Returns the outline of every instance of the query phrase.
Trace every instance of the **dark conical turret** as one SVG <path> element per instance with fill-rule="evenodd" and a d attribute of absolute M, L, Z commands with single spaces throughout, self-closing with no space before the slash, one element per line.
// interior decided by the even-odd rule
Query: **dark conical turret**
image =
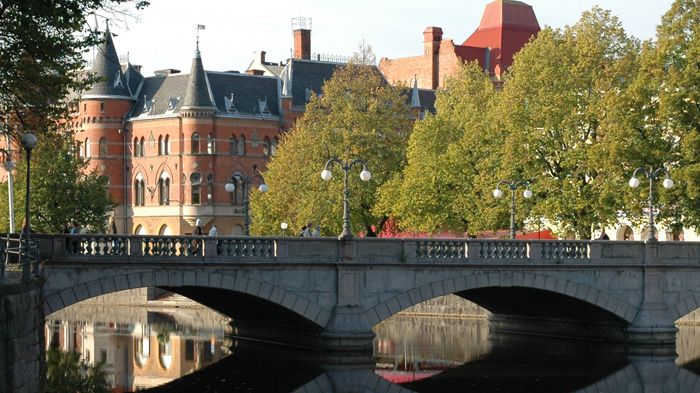
<path fill-rule="evenodd" d="M 212 101 L 210 97 L 206 76 L 202 63 L 201 55 L 197 44 L 194 56 L 185 95 L 182 106 L 182 108 L 195 107 L 212 107 Z"/>
<path fill-rule="evenodd" d="M 104 39 L 97 49 L 92 70 L 95 75 L 100 78 L 91 88 L 84 93 L 84 96 L 106 96 L 125 97 L 130 98 L 131 95 L 124 77 L 121 70 L 120 64 L 110 31 L 107 25 Z"/>

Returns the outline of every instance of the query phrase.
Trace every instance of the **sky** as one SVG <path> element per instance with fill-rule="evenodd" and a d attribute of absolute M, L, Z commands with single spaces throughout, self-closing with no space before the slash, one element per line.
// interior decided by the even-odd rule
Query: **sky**
<path fill-rule="evenodd" d="M 429 26 L 442 27 L 444 39 L 452 39 L 459 45 L 476 30 L 485 6 L 491 0 L 434 0 L 429 2 L 422 0 L 338 0 L 252 1 L 218 0 L 150 0 L 152 5 L 137 13 L 139 20 L 129 19 L 120 23 L 112 22 L 109 29 L 116 34 L 115 45 L 120 56 L 128 56 L 130 63 L 143 66 L 142 73 L 148 77 L 156 70 L 168 68 L 180 69 L 184 74 L 189 72 L 195 47 L 196 25 L 205 25 L 207 29 L 200 31 L 200 48 L 205 69 L 213 71 L 245 70 L 253 58 L 256 51 L 267 51 L 266 59 L 273 62 L 284 61 L 290 57 L 293 44 L 291 19 L 295 17 L 312 18 L 311 52 L 316 53 L 349 56 L 356 52 L 362 39 L 371 46 L 378 60 L 382 57 L 394 58 L 420 55 L 422 51 L 422 31 Z M 548 26 L 559 28 L 576 23 L 582 12 L 596 5 L 609 10 L 619 18 L 628 34 L 641 39 L 654 38 L 661 17 L 671 6 L 673 0 L 525 0 L 534 10 L 541 27 Z"/>

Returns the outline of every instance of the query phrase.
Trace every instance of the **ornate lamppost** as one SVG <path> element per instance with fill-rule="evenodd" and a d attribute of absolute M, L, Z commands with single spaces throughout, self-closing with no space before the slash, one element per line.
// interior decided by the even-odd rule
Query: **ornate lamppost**
<path fill-rule="evenodd" d="M 268 186 L 265 184 L 262 176 L 258 174 L 252 176 L 248 176 L 240 174 L 236 174 L 231 177 L 229 182 L 225 184 L 225 190 L 230 193 L 236 192 L 236 183 L 243 187 L 244 217 L 244 235 L 249 237 L 250 219 L 248 187 L 256 180 L 260 181 L 258 188 L 263 193 L 268 191 Z"/>
<path fill-rule="evenodd" d="M 336 157 L 333 157 L 326 162 L 324 169 L 321 173 L 321 177 L 324 181 L 328 181 L 333 177 L 330 169 L 334 163 L 339 165 L 344 172 L 343 210 L 344 208 L 343 223 L 343 229 L 340 235 L 338 236 L 339 240 L 348 240 L 352 238 L 352 234 L 349 213 L 349 202 L 348 173 L 353 166 L 358 165 L 362 165 L 362 170 L 360 173 L 360 179 L 363 181 L 369 181 L 371 178 L 371 174 L 367 169 L 365 161 L 361 159 L 355 159 L 349 162 L 342 161 Z"/>
<path fill-rule="evenodd" d="M 511 191 L 511 206 L 510 229 L 510 235 L 511 239 L 516 239 L 516 228 L 515 217 L 516 211 L 515 192 L 518 187 L 523 186 L 525 187 L 525 191 L 523 192 L 523 196 L 529 199 L 534 195 L 530 189 L 530 185 L 528 181 L 524 180 L 516 181 L 504 180 L 500 180 L 497 185 L 493 191 L 493 195 L 496 199 L 503 197 L 503 191 L 499 188 L 503 185 L 506 185 Z"/>
<path fill-rule="evenodd" d="M 37 142 L 36 136 L 30 133 L 28 133 L 21 136 L 21 143 L 26 152 L 27 162 L 26 185 L 25 208 L 25 226 L 23 230 L 24 242 L 24 256 L 22 274 L 23 281 L 28 281 L 30 270 L 30 234 L 31 230 L 30 221 L 30 178 L 31 156 L 32 149 L 36 146 Z"/>
<path fill-rule="evenodd" d="M 662 183 L 664 188 L 669 189 L 673 187 L 674 183 L 665 167 L 661 167 L 654 169 L 653 166 L 648 169 L 641 167 L 637 168 L 633 173 L 632 177 L 629 181 L 630 187 L 635 188 L 640 185 L 640 181 L 637 176 L 641 173 L 645 174 L 649 180 L 649 194 L 648 201 L 649 205 L 648 222 L 649 231 L 647 241 L 656 241 L 653 212 L 653 181 L 658 179 L 662 174 L 666 176 Z"/>

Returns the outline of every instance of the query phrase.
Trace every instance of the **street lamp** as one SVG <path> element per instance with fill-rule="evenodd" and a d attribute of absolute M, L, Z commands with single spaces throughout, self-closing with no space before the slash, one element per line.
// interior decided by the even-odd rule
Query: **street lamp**
<path fill-rule="evenodd" d="M 321 177 L 324 181 L 328 181 L 332 178 L 332 174 L 329 168 L 335 163 L 339 165 L 344 172 L 344 177 L 343 206 L 344 210 L 343 223 L 343 229 L 341 233 L 338 237 L 341 240 L 348 240 L 352 238 L 352 234 L 349 213 L 349 205 L 348 201 L 349 197 L 348 178 L 348 173 L 351 168 L 356 165 L 362 165 L 362 170 L 360 173 L 360 179 L 363 181 L 369 181 L 371 178 L 371 173 L 367 170 L 366 163 L 361 159 L 355 159 L 349 162 L 350 163 L 342 161 L 336 157 L 333 157 L 326 162 L 324 169 L 321 173 Z"/>
<path fill-rule="evenodd" d="M 21 145 L 26 149 L 27 163 L 26 185 L 25 208 L 25 214 L 24 243 L 24 256 L 22 274 L 23 280 L 28 281 L 29 277 L 30 263 L 30 233 L 31 229 L 30 224 L 30 171 L 31 155 L 32 149 L 36 146 L 37 142 L 36 136 L 30 133 L 28 133 L 21 136 Z"/>
<path fill-rule="evenodd" d="M 286 222 L 281 222 L 280 227 L 282 230 L 282 235 L 285 236 L 286 236 L 286 231 L 288 227 L 288 223 Z"/>
<path fill-rule="evenodd" d="M 256 179 L 260 181 L 259 190 L 264 193 L 268 191 L 268 186 L 265 184 L 262 176 L 258 174 L 249 177 L 241 174 L 236 174 L 232 176 L 231 181 L 225 184 L 225 190 L 230 193 L 233 193 L 236 189 L 236 183 L 239 183 L 242 187 L 244 203 L 244 235 L 249 236 L 250 219 L 249 206 L 248 186 Z"/>
<path fill-rule="evenodd" d="M 656 241 L 653 214 L 653 181 L 659 178 L 662 173 L 666 176 L 662 183 L 664 188 L 669 189 L 673 187 L 674 183 L 665 167 L 661 167 L 654 169 L 653 166 L 648 169 L 641 167 L 637 168 L 633 173 L 632 177 L 629 181 L 630 187 L 637 188 L 640 184 L 639 178 L 637 177 L 639 173 L 645 174 L 649 180 L 649 198 L 648 196 L 649 210 L 648 220 L 649 232 L 647 241 Z"/>
<path fill-rule="evenodd" d="M 518 187 L 523 186 L 527 189 L 523 192 L 523 196 L 528 199 L 534 195 L 530 189 L 529 190 L 530 186 L 529 182 L 525 180 L 518 181 L 500 180 L 493 192 L 493 196 L 498 199 L 502 197 L 504 192 L 499 188 L 503 185 L 507 185 L 511 192 L 511 206 L 510 229 L 510 235 L 511 239 L 516 239 L 516 230 L 515 217 L 516 211 L 515 196 L 515 192 Z"/>

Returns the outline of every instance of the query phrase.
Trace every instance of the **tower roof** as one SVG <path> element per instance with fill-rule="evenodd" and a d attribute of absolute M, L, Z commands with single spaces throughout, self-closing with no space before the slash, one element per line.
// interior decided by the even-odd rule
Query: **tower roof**
<path fill-rule="evenodd" d="M 213 107 L 211 98 L 209 92 L 207 77 L 203 67 L 200 51 L 197 44 L 194 56 L 184 99 L 182 105 L 183 108 L 192 107 Z"/>
<path fill-rule="evenodd" d="M 95 75 L 100 78 L 90 89 L 85 92 L 83 96 L 98 96 L 131 97 L 126 81 L 122 72 L 118 56 L 109 29 L 107 25 L 103 40 L 97 48 L 92 70 Z"/>
<path fill-rule="evenodd" d="M 487 5 L 484 12 L 479 26 L 477 30 L 482 29 L 506 27 L 509 28 L 517 28 L 527 30 L 539 31 L 540 27 L 532 7 L 524 2 L 512 0 L 495 0 Z"/>

